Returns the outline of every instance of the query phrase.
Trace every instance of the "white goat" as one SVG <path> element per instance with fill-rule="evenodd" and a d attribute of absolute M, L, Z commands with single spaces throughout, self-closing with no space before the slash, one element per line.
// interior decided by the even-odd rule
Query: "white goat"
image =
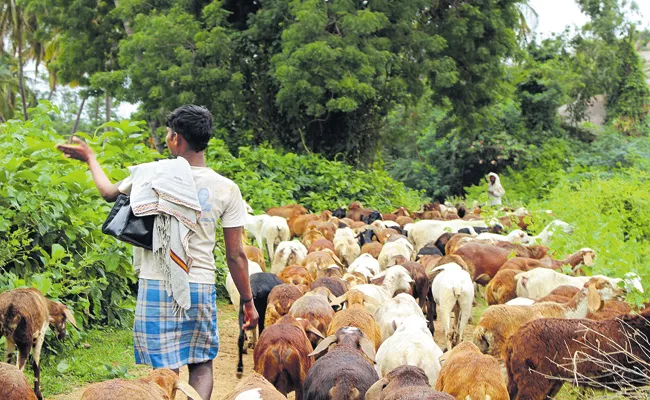
<path fill-rule="evenodd" d="M 262 227 L 265 221 L 271 217 L 266 214 L 256 215 L 252 215 L 248 214 L 245 218 L 244 227 L 247 232 L 254 237 L 258 248 L 263 249 L 263 242 Z"/>
<path fill-rule="evenodd" d="M 239 307 L 240 299 L 240 295 L 235 285 L 232 277 L 230 271 L 228 271 L 225 284 L 227 292 L 232 303 L 235 307 Z M 253 274 L 263 272 L 259 264 L 253 261 L 248 260 L 248 273 L 250 277 Z"/>
<path fill-rule="evenodd" d="M 628 291 L 634 289 L 642 291 L 643 289 L 638 275 L 634 273 L 627 273 L 625 279 L 617 278 L 611 278 L 603 275 L 585 276 L 568 276 L 550 269 L 544 268 L 536 268 L 529 271 L 520 273 L 515 276 L 515 280 L 517 284 L 517 296 L 537 300 L 551 293 L 553 290 L 562 285 L 569 285 L 578 288 L 583 288 L 585 283 L 593 277 L 599 277 L 608 281 L 611 285 L 615 287 L 623 281 Z"/>
<path fill-rule="evenodd" d="M 539 244 L 549 246 L 551 241 L 553 234 L 561 229 L 567 234 L 573 234 L 573 227 L 569 224 L 563 221 L 559 220 L 553 220 L 537 235 L 530 238 L 530 244 Z"/>
<path fill-rule="evenodd" d="M 354 232 L 348 227 L 340 228 L 336 230 L 333 242 L 335 250 L 340 260 L 342 260 L 346 267 L 351 265 L 360 254 L 360 248 Z"/>
<path fill-rule="evenodd" d="M 433 269 L 432 293 L 438 309 L 438 319 L 442 324 L 446 339 L 447 345 L 447 350 L 450 350 L 462 340 L 464 330 L 471 315 L 473 301 L 474 299 L 474 284 L 471 276 L 456 263 L 450 263 L 439 266 Z M 451 314 L 453 311 L 455 315 L 455 326 L 451 327 Z"/>
<path fill-rule="evenodd" d="M 530 238 L 527 233 L 521 230 L 517 229 L 512 231 L 507 235 L 502 235 L 493 233 L 485 232 L 479 234 L 475 239 L 489 241 L 495 244 L 498 242 L 505 241 L 513 243 L 519 243 L 526 244 L 529 242 Z"/>
<path fill-rule="evenodd" d="M 398 291 L 408 291 L 413 280 L 406 269 L 401 266 L 394 266 L 387 269 L 377 276 L 384 276 L 384 280 L 381 286 L 373 284 L 365 284 L 356 286 L 355 290 L 360 291 L 364 294 L 367 301 L 364 305 L 368 311 L 373 315 L 379 306 L 388 302 Z"/>
<path fill-rule="evenodd" d="M 444 221 L 432 220 L 422 220 L 415 223 L 408 230 L 408 237 L 411 242 L 414 245 L 416 253 L 429 242 L 436 242 L 442 234 L 446 232 L 457 233 L 459 229 L 465 228 L 469 228 L 470 232 L 473 236 L 477 236 L 473 228 L 476 227 L 488 228 L 486 224 L 483 220 L 471 220 L 469 221 L 457 219 L 457 220 Z"/>
<path fill-rule="evenodd" d="M 424 314 L 414 298 L 409 293 L 401 293 L 396 296 L 385 303 L 375 311 L 374 316 L 375 320 L 380 328 L 382 338 L 384 341 L 391 336 L 407 317 L 413 316 L 417 316 L 424 319 Z"/>
<path fill-rule="evenodd" d="M 385 376 L 394 369 L 402 365 L 410 365 L 422 368 L 427 376 L 431 387 L 435 386 L 440 369 L 439 359 L 443 352 L 434 341 L 432 335 L 427 327 L 427 323 L 425 319 L 418 316 L 411 316 L 406 318 L 403 322 L 396 330 L 393 335 L 386 339 L 379 348 L 376 355 L 376 369 L 380 378 Z"/>
<path fill-rule="evenodd" d="M 300 242 L 296 240 L 291 241 L 284 241 L 279 244 L 277 248 L 271 264 L 271 272 L 277 275 L 279 273 L 288 265 L 298 264 L 302 264 L 303 260 L 307 257 L 308 251 L 306 247 Z"/>
<path fill-rule="evenodd" d="M 408 240 L 401 238 L 393 242 L 388 242 L 384 244 L 382 248 L 378 257 L 379 264 L 382 270 L 386 269 L 397 255 L 403 255 L 406 259 L 411 260 L 414 253 L 413 245 Z"/>
<path fill-rule="evenodd" d="M 381 269 L 378 260 L 373 257 L 369 253 L 365 253 L 358 256 L 348 268 L 348 272 L 360 272 L 369 279 L 374 276 L 380 273 Z"/>
<path fill-rule="evenodd" d="M 262 233 L 263 239 L 266 243 L 268 251 L 269 260 L 273 259 L 275 246 L 280 244 L 280 242 L 289 240 L 291 236 L 289 228 L 286 219 L 276 216 L 271 216 L 265 220 L 262 226 Z"/>

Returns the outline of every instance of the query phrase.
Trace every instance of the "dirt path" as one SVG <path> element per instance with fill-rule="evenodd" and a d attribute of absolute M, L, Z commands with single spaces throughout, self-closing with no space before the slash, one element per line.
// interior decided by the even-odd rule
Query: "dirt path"
<path fill-rule="evenodd" d="M 215 376 L 214 388 L 211 400 L 220 399 L 230 392 L 235 388 L 239 381 L 236 377 L 237 353 L 237 344 L 238 330 L 237 317 L 234 306 L 229 305 L 221 305 L 218 314 L 218 321 L 220 337 L 220 345 L 219 354 L 214 363 L 214 378 Z M 47 399 L 56 400 L 79 400 L 86 386 L 75 389 L 70 393 L 55 396 Z M 244 356 L 244 376 L 248 376 L 252 371 L 253 362 L 252 351 L 249 350 L 248 354 Z M 442 348 L 444 345 L 443 333 L 438 321 L 435 322 L 436 333 L 434 339 Z M 474 325 L 468 325 L 463 336 L 465 340 L 471 340 L 472 333 L 474 329 Z M 187 381 L 188 377 L 187 368 L 181 368 L 181 377 Z M 187 398 L 180 393 L 175 398 L 183 400 Z M 294 395 L 290 395 L 291 400 Z"/>

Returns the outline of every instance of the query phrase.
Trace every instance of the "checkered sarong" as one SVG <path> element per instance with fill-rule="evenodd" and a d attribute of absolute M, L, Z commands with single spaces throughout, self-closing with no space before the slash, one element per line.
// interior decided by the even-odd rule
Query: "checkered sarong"
<path fill-rule="evenodd" d="M 201 363 L 215 358 L 218 352 L 219 340 L 217 325 L 216 291 L 214 285 L 190 283 L 191 307 L 187 312 L 188 320 L 173 314 L 173 298 L 167 295 L 164 284 L 158 280 L 140 279 L 137 298 L 134 328 L 134 347 L 136 363 L 149 365 L 155 368 L 168 368 L 173 369 L 189 364 Z"/>

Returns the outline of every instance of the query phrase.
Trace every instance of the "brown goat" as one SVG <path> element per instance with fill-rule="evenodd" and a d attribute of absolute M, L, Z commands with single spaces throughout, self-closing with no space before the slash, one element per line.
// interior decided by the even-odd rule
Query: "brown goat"
<path fill-rule="evenodd" d="M 329 302 L 336 298 L 325 288 L 318 288 L 317 290 L 308 293 L 294 302 L 289 311 L 289 314 L 298 319 L 299 318 L 308 320 L 319 332 L 326 333 L 334 315 L 334 311 Z M 308 332 L 307 334 L 313 346 L 317 345 L 320 339 L 317 335 Z"/>
<path fill-rule="evenodd" d="M 387 228 L 377 232 L 376 230 L 375 234 L 377 238 L 381 244 L 385 244 L 391 236 L 397 235 L 401 235 L 400 234 L 397 230 L 391 228 Z"/>
<path fill-rule="evenodd" d="M 338 226 L 333 223 L 329 221 L 325 222 L 318 220 L 314 221 L 309 221 L 307 224 L 306 230 L 314 229 L 322 233 L 323 237 L 328 240 L 333 241 Z"/>
<path fill-rule="evenodd" d="M 516 249 L 511 250 L 494 245 L 483 243 L 476 241 L 472 241 L 464 245 L 457 250 L 455 254 L 459 255 L 466 263 L 469 268 L 474 268 L 474 273 L 473 278 L 477 283 L 486 284 L 498 271 L 508 258 L 512 251 L 518 252 Z"/>
<path fill-rule="evenodd" d="M 553 398 L 561 388 L 565 380 L 570 380 L 582 386 L 592 384 L 615 389 L 619 388 L 624 380 L 628 385 L 643 386 L 649 384 L 644 374 L 650 361 L 650 353 L 646 339 L 650 333 L 650 309 L 638 315 L 626 315 L 616 319 L 593 321 L 582 319 L 561 319 L 549 318 L 532 321 L 524 326 L 512 336 L 507 346 L 505 363 L 508 376 L 508 390 L 512 400 Z"/>
<path fill-rule="evenodd" d="M 399 216 L 398 218 L 397 216 L 396 223 L 397 223 L 401 226 L 400 227 L 404 228 L 405 225 L 412 223 L 414 223 L 414 219 L 409 216 Z"/>
<path fill-rule="evenodd" d="M 446 393 L 438 392 L 432 388 L 424 371 L 419 367 L 408 365 L 404 365 L 394 369 L 385 376 L 370 387 L 366 393 L 365 400 L 453 400 L 454 397 Z"/>
<path fill-rule="evenodd" d="M 397 217 L 398 216 L 391 213 L 381 213 L 382 219 L 382 220 L 387 221 L 396 221 Z"/>
<path fill-rule="evenodd" d="M 437 266 L 438 261 L 443 257 L 439 255 L 424 255 L 424 256 L 419 257 L 418 262 L 425 267 L 425 273 L 429 274 L 430 271 Z"/>
<path fill-rule="evenodd" d="M 363 333 L 373 344 L 376 351 L 382 343 L 381 330 L 371 314 L 364 308 L 365 297 L 363 293 L 355 290 L 348 292 L 343 300 L 348 302 L 348 308 L 338 312 L 334 315 L 327 332 L 328 335 L 333 335 L 341 328 L 350 326 L 360 329 Z"/>
<path fill-rule="evenodd" d="M 312 227 L 304 232 L 304 234 L 302 237 L 301 241 L 304 246 L 309 249 L 315 241 L 322 239 L 326 239 L 325 238 L 321 231 L 318 230 Z"/>
<path fill-rule="evenodd" d="M 323 239 L 318 239 L 314 241 L 308 249 L 308 253 L 312 253 L 318 251 L 322 251 L 326 249 L 328 249 L 333 252 L 335 253 L 335 248 L 332 241 L 322 238 Z"/>
<path fill-rule="evenodd" d="M 521 272 L 521 271 L 513 269 L 503 269 L 502 267 L 486 286 L 486 294 L 488 305 L 503 304 L 517 297 L 516 290 L 516 282 L 514 276 Z"/>
<path fill-rule="evenodd" d="M 311 275 L 305 267 L 297 265 L 291 265 L 284 268 L 278 275 L 282 282 L 296 286 L 303 294 L 311 290 L 311 285 L 313 280 Z"/>
<path fill-rule="evenodd" d="M 495 246 L 508 250 L 515 253 L 519 257 L 525 257 L 537 259 L 541 259 L 548 256 L 549 248 L 545 246 L 541 245 L 532 245 L 528 246 L 520 244 L 504 241 L 496 242 Z"/>
<path fill-rule="evenodd" d="M 334 277 L 329 277 L 325 276 L 317 279 L 313 282 L 311 286 L 311 291 L 321 287 L 325 287 L 336 297 L 342 296 L 344 294 L 349 290 L 349 286 L 348 282 L 340 278 Z"/>
<path fill-rule="evenodd" d="M 464 341 L 459 344 L 441 357 L 442 364 L 435 387 L 438 390 L 451 394 L 457 399 L 476 399 L 509 400 L 508 392 L 501 373 L 499 363 L 494 357 L 482 354 L 478 347 L 472 343 Z"/>
<path fill-rule="evenodd" d="M 383 244 L 374 241 L 370 243 L 365 243 L 361 248 L 361 254 L 367 253 L 373 256 L 373 258 L 378 259 L 380 253 L 383 246 Z"/>
<path fill-rule="evenodd" d="M 70 322 L 77 329 L 77 324 L 71 311 L 62 304 L 48 300 L 36 288 L 10 290 L 0 294 L 0 336 L 6 336 L 5 361 L 9 361 L 17 346 L 19 353 L 17 359 L 17 367 L 23 372 L 29 353 L 33 349 L 32 365 L 34 372 L 34 392 L 38 398 L 43 399 L 40 390 L 40 355 L 48 325 L 52 325 L 57 332 L 60 341 L 66 336 L 66 322 Z"/>
<path fill-rule="evenodd" d="M 253 246 L 244 246 L 244 251 L 248 260 L 252 261 L 258 264 L 261 268 L 263 272 L 266 272 L 266 263 L 263 251 L 257 247 Z"/>
<path fill-rule="evenodd" d="M 236 387 L 235 390 L 227 394 L 222 400 L 235 400 L 239 398 L 249 398 L 248 394 L 257 398 L 267 400 L 286 400 L 286 397 L 281 394 L 272 384 L 261 375 L 257 373 L 253 373 L 248 377 L 240 382 Z"/>
<path fill-rule="evenodd" d="M 81 400 L 104 400 L 127 399 L 150 400 L 163 400 L 174 399 L 177 390 L 179 390 L 194 400 L 201 400 L 200 395 L 186 382 L 182 381 L 178 375 L 169 369 L 155 369 L 149 373 L 147 377 L 134 380 L 115 379 L 92 384 L 83 393 Z"/>
<path fill-rule="evenodd" d="M 353 272 L 344 274 L 343 279 L 344 280 L 348 282 L 350 288 L 352 288 L 359 285 L 366 284 L 368 283 L 366 276 L 359 272 Z"/>
<path fill-rule="evenodd" d="M 289 220 L 294 217 L 308 213 L 308 210 L 304 207 L 298 204 L 289 204 L 287 205 L 269 208 L 265 213 L 272 216 L 279 216 Z"/>
<path fill-rule="evenodd" d="M 306 376 L 314 361 L 313 356 L 308 355 L 314 350 L 305 332 L 320 333 L 305 320 L 302 320 L 309 324 L 307 328 L 300 322 L 290 315 L 285 315 L 274 325 L 266 327 L 260 336 L 254 351 L 254 368 L 256 372 L 262 375 L 275 386 L 277 390 L 285 396 L 290 392 L 295 391 L 296 399 L 302 399 L 303 385 Z"/>
<path fill-rule="evenodd" d="M 303 293 L 295 286 L 291 284 L 282 284 L 274 287 L 270 292 L 268 297 L 265 318 L 265 327 L 272 325 L 285 315 L 288 314 L 291 307 L 294 302 L 301 297 Z"/>
<path fill-rule="evenodd" d="M 336 255 L 336 254 L 327 250 L 323 250 L 325 251 L 320 251 L 309 253 L 302 263 L 312 276 L 312 279 L 316 279 L 318 276 L 318 271 L 323 271 L 332 265 L 343 267 L 343 265 Z"/>
<path fill-rule="evenodd" d="M 455 254 L 458 250 L 461 247 L 465 244 L 472 241 L 476 240 L 472 235 L 463 233 L 457 233 L 450 238 L 445 245 L 445 253 L 443 254 L 450 255 Z"/>
<path fill-rule="evenodd" d="M 0 362 L 0 398 L 4 400 L 36 400 L 37 398 L 25 376 L 18 368 L 13 365 Z"/>
<path fill-rule="evenodd" d="M 302 236 L 306 230 L 307 223 L 311 221 L 315 221 L 319 220 L 319 216 L 316 214 L 306 214 L 300 215 L 294 217 L 288 221 L 288 225 L 293 236 Z"/>

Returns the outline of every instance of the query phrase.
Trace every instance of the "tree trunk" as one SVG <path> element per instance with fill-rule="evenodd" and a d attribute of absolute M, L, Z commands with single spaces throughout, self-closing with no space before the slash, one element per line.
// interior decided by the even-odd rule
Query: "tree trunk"
<path fill-rule="evenodd" d="M 55 92 L 57 87 L 56 88 L 56 84 L 55 83 L 54 87 L 52 87 L 48 95 L 48 101 L 51 101 Z"/>
<path fill-rule="evenodd" d="M 112 101 L 111 96 L 107 93 L 105 94 L 106 116 L 106 122 L 109 122 L 111 119 L 111 109 Z"/>
<path fill-rule="evenodd" d="M 23 53 L 21 21 L 19 22 L 17 27 L 18 33 L 18 50 L 19 66 L 18 70 L 19 88 L 21 96 L 23 115 L 25 121 L 29 120 L 27 109 L 27 105 L 24 86 L 23 75 L 23 58 L 22 51 Z"/>
<path fill-rule="evenodd" d="M 129 38 L 133 33 L 133 31 L 130 25 L 129 20 L 128 22 L 125 18 L 122 22 L 126 33 Z M 114 0 L 114 4 L 117 9 L 119 2 L 118 0 Z"/>
<path fill-rule="evenodd" d="M 157 120 L 153 119 L 154 120 L 149 120 L 150 132 L 150 136 L 151 140 L 155 147 L 158 152 L 162 154 L 164 150 L 164 147 L 161 141 L 159 136 L 157 135 L 156 131 L 158 123 Z"/>
<path fill-rule="evenodd" d="M 77 130 L 80 119 L 81 114 L 83 110 L 87 97 L 85 94 L 82 98 L 82 101 L 79 108 L 75 121 L 72 131 L 72 133 L 73 135 L 76 131 Z"/>

